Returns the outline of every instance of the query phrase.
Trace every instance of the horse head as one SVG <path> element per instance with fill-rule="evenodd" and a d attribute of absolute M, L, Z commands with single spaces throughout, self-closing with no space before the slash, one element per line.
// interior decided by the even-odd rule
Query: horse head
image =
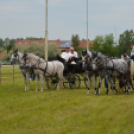
<path fill-rule="evenodd" d="M 106 60 L 107 57 L 102 54 L 101 52 L 97 52 L 95 55 L 95 56 L 92 63 L 93 70 L 98 70 L 102 68 L 103 64 L 105 64 Z"/>
<path fill-rule="evenodd" d="M 24 53 L 21 59 L 21 63 L 23 67 L 24 66 L 26 68 L 31 68 L 31 66 L 32 66 L 30 61 L 29 54 L 25 53 Z"/>
<path fill-rule="evenodd" d="M 11 61 L 10 59 L 11 64 L 13 64 L 17 61 L 15 60 L 18 60 L 18 49 L 17 49 L 15 50 L 14 50 L 11 56 Z"/>
<path fill-rule="evenodd" d="M 82 49 L 82 69 L 85 70 L 89 70 L 87 69 L 91 70 L 92 68 L 91 64 L 92 62 L 93 56 L 91 52 L 86 50 L 84 52 Z"/>

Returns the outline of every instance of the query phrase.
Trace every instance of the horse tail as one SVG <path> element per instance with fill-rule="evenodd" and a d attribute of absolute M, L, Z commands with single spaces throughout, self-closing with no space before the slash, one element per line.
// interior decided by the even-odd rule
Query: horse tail
<path fill-rule="evenodd" d="M 131 77 L 133 77 L 134 75 L 134 63 L 132 59 L 131 60 L 130 65 L 130 69 Z"/>

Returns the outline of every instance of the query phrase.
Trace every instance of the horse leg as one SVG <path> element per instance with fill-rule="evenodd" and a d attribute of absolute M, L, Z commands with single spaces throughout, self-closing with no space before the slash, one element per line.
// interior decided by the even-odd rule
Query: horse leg
<path fill-rule="evenodd" d="M 101 83 L 102 79 L 100 75 L 99 77 L 99 84 L 97 89 L 96 87 L 96 91 L 95 95 L 99 95 L 99 90 L 101 86 Z"/>
<path fill-rule="evenodd" d="M 115 82 L 115 77 L 113 77 L 113 91 L 114 89 L 117 93 L 118 91 L 116 87 L 115 84 L 116 80 Z"/>
<path fill-rule="evenodd" d="M 37 79 L 36 84 L 36 91 L 38 91 L 38 87 L 39 77 L 37 74 L 36 78 L 37 77 L 36 81 Z"/>
<path fill-rule="evenodd" d="M 24 73 L 23 75 L 25 86 L 25 92 L 27 90 L 26 85 L 26 75 Z"/>
<path fill-rule="evenodd" d="M 107 84 L 106 85 L 106 89 L 107 89 L 106 93 L 108 96 L 109 91 L 108 86 L 109 83 L 107 75 L 105 78 Z"/>
<path fill-rule="evenodd" d="M 62 85 L 64 84 L 62 84 L 63 80 L 63 70 L 58 72 L 58 76 L 59 82 L 58 80 L 57 90 L 60 90 Z"/>
<path fill-rule="evenodd" d="M 40 88 L 42 92 L 43 90 L 43 76 L 44 75 L 40 74 L 40 81 L 41 83 Z"/>
<path fill-rule="evenodd" d="M 108 79 L 111 85 L 111 93 L 114 94 L 114 83 L 112 78 L 110 77 L 108 77 Z"/>
<path fill-rule="evenodd" d="M 27 73 L 26 74 L 26 90 L 29 90 L 30 89 L 29 86 L 30 81 L 29 76 L 31 74 Z"/>
<path fill-rule="evenodd" d="M 130 94 L 131 84 L 131 80 L 132 79 L 128 78 L 126 80 L 126 94 Z"/>
<path fill-rule="evenodd" d="M 95 91 L 94 95 L 96 92 L 96 88 L 97 90 L 96 86 L 97 78 L 95 74 L 94 76 L 94 85 Z"/>
<path fill-rule="evenodd" d="M 89 71 L 86 71 L 86 75 L 88 80 L 88 90 L 87 94 L 89 94 L 90 90 L 90 78 L 88 72 Z"/>

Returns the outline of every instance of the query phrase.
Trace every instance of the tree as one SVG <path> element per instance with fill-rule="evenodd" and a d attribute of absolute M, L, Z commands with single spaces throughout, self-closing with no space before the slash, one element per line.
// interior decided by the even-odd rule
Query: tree
<path fill-rule="evenodd" d="M 103 53 L 103 54 L 111 57 L 112 56 L 117 56 L 118 54 L 116 48 L 117 50 L 117 46 L 114 46 L 114 38 L 112 32 L 111 34 L 101 35 L 96 36 L 96 38 L 94 40 L 94 49 L 95 51 L 99 51 Z"/>
<path fill-rule="evenodd" d="M 17 46 L 18 50 L 24 53 L 24 52 L 27 53 L 32 53 L 42 58 L 44 58 L 44 45 L 33 44 L 33 45 L 25 47 L 23 46 Z M 50 60 L 54 60 L 55 56 L 58 54 L 60 54 L 60 52 L 57 46 L 58 45 L 53 44 L 49 44 L 48 47 L 48 59 Z M 9 61 L 11 56 L 12 51 L 9 51 L 12 49 L 12 45 L 9 45 L 7 49 L 8 53 L 4 53 L 0 59 L 0 60 L 5 61 Z"/>
<path fill-rule="evenodd" d="M 131 43 L 134 43 L 134 34 L 133 30 L 126 30 L 126 31 L 121 34 L 120 33 L 119 44 L 119 53 L 120 55 L 123 54 L 124 51 L 128 51 L 126 52 L 130 54 L 131 49 L 130 46 Z"/>
<path fill-rule="evenodd" d="M 79 50 L 80 42 L 79 35 L 77 33 L 76 35 L 72 35 L 71 40 L 72 44 L 72 48 L 73 46 L 76 52 L 77 51 Z"/>
<path fill-rule="evenodd" d="M 3 39 L 0 38 L 0 47 L 4 47 L 4 43 Z"/>

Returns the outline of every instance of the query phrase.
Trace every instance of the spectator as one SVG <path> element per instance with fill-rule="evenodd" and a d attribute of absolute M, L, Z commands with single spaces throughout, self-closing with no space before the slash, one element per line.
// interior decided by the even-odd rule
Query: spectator
<path fill-rule="evenodd" d="M 126 59 L 130 57 L 128 56 L 126 51 L 123 52 L 125 53 L 121 56 L 121 59 L 127 60 Z"/>
<path fill-rule="evenodd" d="M 134 43 L 131 43 L 131 50 L 132 48 L 131 53 L 131 57 L 134 57 Z"/>

